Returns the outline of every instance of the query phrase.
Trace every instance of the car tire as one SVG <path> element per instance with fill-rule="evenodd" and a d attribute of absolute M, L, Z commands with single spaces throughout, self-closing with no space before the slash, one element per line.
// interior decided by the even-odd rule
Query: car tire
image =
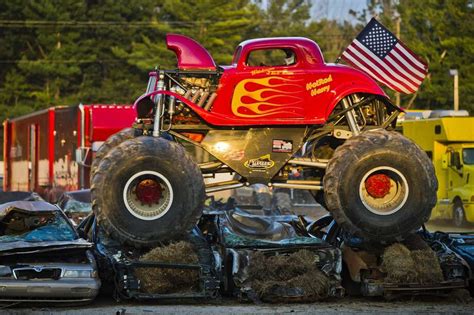
<path fill-rule="evenodd" d="M 463 227 L 465 226 L 467 221 L 466 220 L 465 211 L 462 203 L 460 200 L 456 200 L 453 205 L 452 209 L 453 213 L 452 214 L 453 221 L 454 226 L 459 227 Z"/>
<path fill-rule="evenodd" d="M 329 162 L 323 182 L 326 206 L 343 230 L 368 241 L 385 242 L 390 242 L 403 240 L 405 236 L 417 229 L 429 219 L 432 209 L 436 203 L 436 193 L 438 184 L 432 164 L 426 153 L 421 150 L 416 144 L 399 134 L 381 129 L 363 132 L 349 139 L 335 151 L 334 156 Z"/>
<path fill-rule="evenodd" d="M 205 195 L 205 189 L 202 175 L 198 166 L 179 144 L 160 138 L 143 136 L 125 141 L 113 148 L 100 162 L 92 180 L 91 190 L 93 209 L 99 224 L 111 237 L 121 243 L 139 247 L 151 247 L 163 243 L 185 237 L 197 222 L 202 212 Z"/>

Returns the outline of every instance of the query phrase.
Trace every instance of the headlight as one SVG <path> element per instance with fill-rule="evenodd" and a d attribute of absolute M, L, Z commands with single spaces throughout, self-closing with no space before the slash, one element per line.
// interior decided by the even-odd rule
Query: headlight
<path fill-rule="evenodd" d="M 63 278 L 92 278 L 94 272 L 91 270 L 66 270 L 64 273 Z"/>

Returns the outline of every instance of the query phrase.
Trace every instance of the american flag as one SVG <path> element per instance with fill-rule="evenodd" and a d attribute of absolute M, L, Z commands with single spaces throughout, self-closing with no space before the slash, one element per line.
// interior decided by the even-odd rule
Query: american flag
<path fill-rule="evenodd" d="M 428 65 L 409 49 L 381 24 L 373 17 L 370 22 L 346 49 L 340 57 L 353 66 L 365 72 L 378 81 L 390 88 L 398 92 L 409 94 L 413 93 L 417 91 L 428 71 Z"/>

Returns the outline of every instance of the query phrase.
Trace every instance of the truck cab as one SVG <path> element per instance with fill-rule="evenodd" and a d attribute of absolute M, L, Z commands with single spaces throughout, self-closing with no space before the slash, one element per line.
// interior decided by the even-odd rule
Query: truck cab
<path fill-rule="evenodd" d="M 451 217 L 456 226 L 461 226 L 466 222 L 474 222 L 474 185 L 473 181 L 474 171 L 474 143 L 455 143 L 448 146 L 447 151 L 443 157 L 443 167 L 446 175 L 445 179 L 447 183 L 446 196 L 443 205 L 440 209 L 444 212 L 446 217 Z"/>
<path fill-rule="evenodd" d="M 401 124 L 403 134 L 419 145 L 432 159 L 439 184 L 438 193 L 438 202 L 432 213 L 431 219 L 451 219 L 455 227 L 461 227 L 468 223 L 474 223 L 474 117 L 469 117 L 466 111 L 457 112 L 451 111 L 432 111 L 425 113 L 408 113 Z M 409 119 L 410 116 L 418 119 Z"/>

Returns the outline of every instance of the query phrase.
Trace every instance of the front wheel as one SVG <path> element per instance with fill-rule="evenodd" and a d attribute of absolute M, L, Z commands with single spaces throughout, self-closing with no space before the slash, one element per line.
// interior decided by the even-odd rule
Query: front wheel
<path fill-rule="evenodd" d="M 339 225 L 348 232 L 370 241 L 380 241 L 384 242 L 399 241 L 427 221 L 436 202 L 437 181 L 432 163 L 426 154 L 414 143 L 396 132 L 391 132 L 381 129 L 363 132 L 359 135 L 349 139 L 335 151 L 334 156 L 329 162 L 323 181 L 326 205 Z"/>
<path fill-rule="evenodd" d="M 91 191 L 94 211 L 100 224 L 106 232 L 119 242 L 139 247 L 149 247 L 184 237 L 197 222 L 201 214 L 205 195 L 203 179 L 198 167 L 179 144 L 164 139 L 144 136 L 125 141 L 113 148 L 101 161 L 92 179 Z"/>
<path fill-rule="evenodd" d="M 103 158 L 110 152 L 110 150 L 114 148 L 121 143 L 127 140 L 135 138 L 139 132 L 132 128 L 126 128 L 117 133 L 112 135 L 100 146 L 95 155 L 91 165 L 91 173 L 90 177 L 91 179 L 96 171 L 101 160 Z"/>
<path fill-rule="evenodd" d="M 466 220 L 464 208 L 462 202 L 458 200 L 456 200 L 453 205 L 453 224 L 457 227 L 462 227 L 466 225 Z"/>

